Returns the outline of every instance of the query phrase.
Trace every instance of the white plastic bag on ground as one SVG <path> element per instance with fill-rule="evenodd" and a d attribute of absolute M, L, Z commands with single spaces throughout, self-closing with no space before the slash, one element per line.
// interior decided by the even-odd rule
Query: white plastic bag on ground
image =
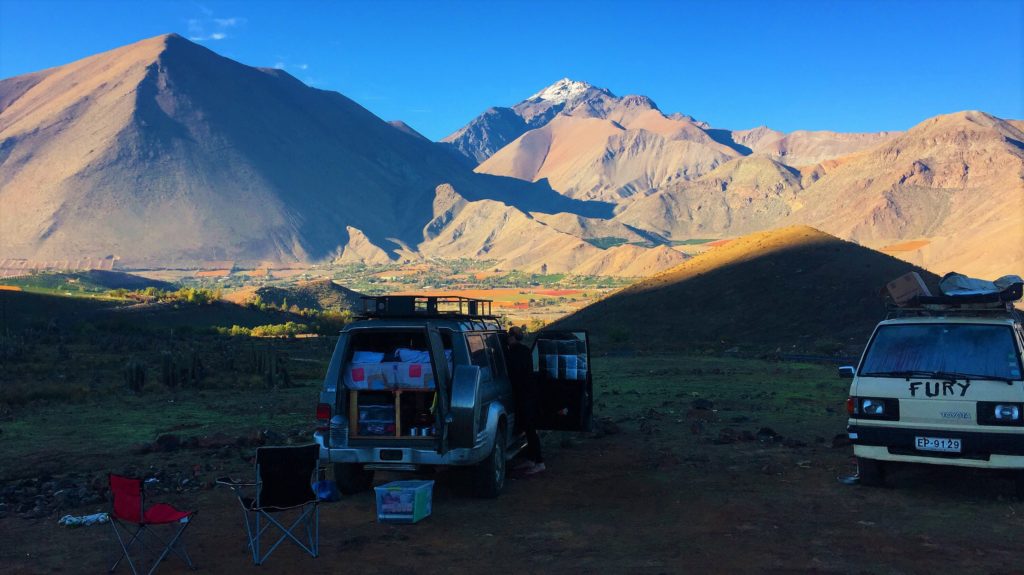
<path fill-rule="evenodd" d="M 65 515 L 58 520 L 59 525 L 70 527 L 88 526 L 97 524 L 101 524 L 109 522 L 109 517 L 106 512 L 80 516 Z"/>

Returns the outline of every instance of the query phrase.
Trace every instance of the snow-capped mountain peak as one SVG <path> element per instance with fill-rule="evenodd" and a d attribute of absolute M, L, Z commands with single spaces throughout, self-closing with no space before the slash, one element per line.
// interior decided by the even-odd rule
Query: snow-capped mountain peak
<path fill-rule="evenodd" d="M 572 80 L 566 77 L 547 87 L 530 97 L 529 100 L 538 99 L 558 103 L 566 102 L 581 95 L 589 89 L 594 87 L 590 84 L 585 82 Z"/>

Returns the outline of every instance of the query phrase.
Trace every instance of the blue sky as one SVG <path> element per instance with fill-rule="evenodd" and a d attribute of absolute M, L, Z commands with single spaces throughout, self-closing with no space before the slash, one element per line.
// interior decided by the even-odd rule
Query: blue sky
<path fill-rule="evenodd" d="M 310 85 L 344 93 L 386 120 L 401 119 L 435 140 L 451 132 L 491 105 L 512 105 L 565 75 L 623 94 L 649 95 L 663 111 L 688 113 L 717 127 L 741 129 L 765 124 L 780 130 L 827 129 L 846 131 L 903 130 L 932 115 L 977 108 L 1002 117 L 1024 118 L 1024 1 L 789 2 L 523 1 L 228 2 L 0 0 L 0 79 L 58 65 L 154 35 L 176 31 L 244 64 L 282 67 Z"/>

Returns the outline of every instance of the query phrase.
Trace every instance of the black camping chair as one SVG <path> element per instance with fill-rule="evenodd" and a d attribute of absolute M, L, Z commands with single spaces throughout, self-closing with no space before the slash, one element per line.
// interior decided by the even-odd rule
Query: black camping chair
<path fill-rule="evenodd" d="M 311 444 L 300 446 L 272 447 L 259 447 L 256 452 L 256 483 L 246 483 L 224 478 L 218 479 L 218 484 L 231 488 L 242 507 L 246 529 L 253 560 L 256 565 L 261 565 L 284 540 L 289 539 L 314 558 L 318 556 L 319 536 L 319 521 L 318 499 L 312 487 L 318 473 L 319 445 Z M 260 544 L 264 531 L 275 526 L 283 533 L 263 554 Z M 294 510 L 300 512 L 287 528 L 284 520 L 279 520 L 280 514 Z M 295 535 L 295 530 L 301 526 L 305 531 L 305 542 Z M 247 491 L 255 496 L 246 496 Z"/>

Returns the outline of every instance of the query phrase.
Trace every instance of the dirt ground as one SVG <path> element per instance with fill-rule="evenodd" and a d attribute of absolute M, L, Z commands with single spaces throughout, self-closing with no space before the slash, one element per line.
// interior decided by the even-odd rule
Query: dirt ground
<path fill-rule="evenodd" d="M 833 436 L 843 431 L 844 382 L 830 377 L 832 368 L 778 366 L 761 362 L 666 357 L 595 360 L 596 408 L 601 421 L 594 434 L 548 433 L 544 438 L 548 470 L 539 476 L 511 481 L 505 493 L 495 501 L 464 497 L 459 475 L 449 472 L 434 473 L 433 515 L 415 526 L 376 523 L 373 496 L 366 492 L 321 506 L 319 558 L 304 556 L 292 545 L 281 546 L 259 569 L 250 564 L 237 503 L 228 491 L 216 488 L 161 496 L 165 500 L 200 511 L 186 538 L 200 573 L 507 573 L 1024 573 L 1024 503 L 1014 498 L 1011 481 L 998 475 L 958 469 L 904 468 L 895 470 L 890 489 L 842 485 L 835 478 L 851 470 L 849 446 L 832 446 Z M 71 529 L 57 526 L 56 516 L 26 520 L 11 514 L 0 520 L 0 573 L 101 573 L 117 550 L 108 525 Z M 239 456 L 218 460 L 212 452 L 193 450 L 186 456 L 215 464 L 210 473 L 249 477 L 253 471 Z M 161 566 L 160 573 L 187 573 L 176 559 Z M 713 402 L 713 410 L 694 409 L 695 398 Z M 72 510 L 86 514 L 105 507 L 98 504 Z M 378 483 L 402 476 L 380 473 Z M 16 462 L 3 461 L 8 475 Z M 95 468 L 103 468 L 102 456 L 96 455 Z"/>

